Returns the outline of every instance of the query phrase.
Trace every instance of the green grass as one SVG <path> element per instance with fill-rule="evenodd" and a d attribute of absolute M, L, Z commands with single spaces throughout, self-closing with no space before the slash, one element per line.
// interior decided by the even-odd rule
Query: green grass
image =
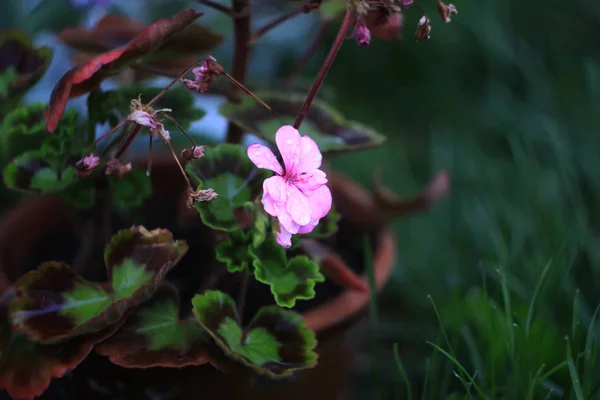
<path fill-rule="evenodd" d="M 597 319 L 600 289 L 600 49 L 592 39 L 600 33 L 600 3 L 592 1 L 485 1 L 455 2 L 460 14 L 448 25 L 433 20 L 432 41 L 418 44 L 409 39 L 418 16 L 412 10 L 406 13 L 408 41 L 392 44 L 374 40 L 366 50 L 347 42 L 326 80 L 336 91 L 336 106 L 356 120 L 372 125 L 390 138 L 385 147 L 337 158 L 333 163 L 368 187 L 373 171 L 381 167 L 385 184 L 400 194 L 411 195 L 442 167 L 452 175 L 452 195 L 429 212 L 395 222 L 399 254 L 394 277 L 378 299 L 378 338 L 366 338 L 364 356 L 378 355 L 378 392 L 370 375 L 359 375 L 353 397 L 361 400 L 375 393 L 387 393 L 382 398 L 413 399 L 600 399 L 599 337 Z M 429 293 L 435 300 L 436 308 L 428 300 Z M 373 354 L 374 344 L 381 350 Z"/>

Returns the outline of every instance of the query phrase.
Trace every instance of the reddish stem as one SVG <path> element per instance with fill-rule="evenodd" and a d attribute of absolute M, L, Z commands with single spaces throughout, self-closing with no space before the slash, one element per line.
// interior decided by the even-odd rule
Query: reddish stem
<path fill-rule="evenodd" d="M 122 147 L 118 150 L 115 156 L 116 159 L 120 159 L 123 155 L 128 149 L 141 129 L 142 125 L 137 124 L 136 125 L 128 136 L 125 142 Z"/>
<path fill-rule="evenodd" d="M 233 0 L 232 5 L 234 17 L 234 49 L 232 77 L 238 82 L 244 85 L 250 50 L 250 13 L 248 0 Z M 243 130 L 239 127 L 230 121 L 226 141 L 229 143 L 240 143 L 243 136 Z M 239 88 L 232 83 L 229 96 L 229 102 L 239 102 L 238 92 Z"/>
<path fill-rule="evenodd" d="M 299 129 L 322 83 L 346 37 L 346 34 L 353 22 L 354 18 L 350 10 L 347 10 L 343 21 L 332 46 L 325 60 L 299 113 L 294 124 L 294 128 Z"/>

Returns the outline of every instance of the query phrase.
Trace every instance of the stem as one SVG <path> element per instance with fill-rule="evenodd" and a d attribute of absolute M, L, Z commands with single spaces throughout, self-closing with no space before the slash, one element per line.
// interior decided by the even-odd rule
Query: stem
<path fill-rule="evenodd" d="M 252 35 L 251 41 L 252 43 L 256 41 L 262 36 L 279 25 L 300 14 L 306 14 L 320 6 L 320 4 L 316 3 L 309 3 L 287 13 L 283 14 L 272 21 L 266 24 L 255 32 Z"/>
<path fill-rule="evenodd" d="M 198 147 L 194 140 L 189 136 L 178 121 L 169 115 L 163 112 L 160 112 L 160 115 L 166 118 L 175 124 L 178 128 L 184 135 L 192 145 L 194 147 Z"/>
<path fill-rule="evenodd" d="M 122 147 L 118 150 L 115 156 L 116 160 L 117 159 L 121 158 L 133 142 L 135 138 L 140 131 L 142 126 L 138 124 L 136 124 L 136 125 L 128 136 L 125 142 Z"/>
<path fill-rule="evenodd" d="M 294 124 L 294 129 L 299 129 L 320 87 L 336 56 L 342 44 L 346 37 L 347 32 L 353 22 L 354 18 L 349 8 L 346 12 L 344 19 L 333 44 L 318 74 L 308 95 L 298 115 Z"/>
<path fill-rule="evenodd" d="M 243 323 L 243 316 L 247 294 L 247 292 L 249 281 L 249 274 L 247 268 L 243 272 L 241 277 L 240 290 L 238 294 L 238 299 L 237 303 L 239 320 Z"/>
<path fill-rule="evenodd" d="M 241 84 L 244 84 L 248 63 L 250 48 L 249 41 L 251 32 L 250 29 L 250 11 L 245 9 L 250 6 L 248 0 L 232 0 L 232 5 L 234 17 L 234 49 L 232 77 Z M 242 129 L 230 121 L 227 136 L 226 143 L 240 143 L 244 133 Z M 237 95 L 239 89 L 232 83 L 229 95 L 229 102 L 236 102 L 240 100 Z"/>

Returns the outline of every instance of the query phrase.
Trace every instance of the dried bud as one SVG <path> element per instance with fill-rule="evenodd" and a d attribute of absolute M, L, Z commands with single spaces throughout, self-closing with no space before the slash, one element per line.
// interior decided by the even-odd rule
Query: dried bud
<path fill-rule="evenodd" d="M 181 79 L 181 82 L 189 89 L 203 94 L 207 92 L 215 79 L 217 79 L 224 71 L 215 58 L 209 55 L 205 60 L 200 67 L 193 69 L 194 80 L 185 79 Z"/>
<path fill-rule="evenodd" d="M 431 27 L 430 24 L 430 20 L 427 16 L 423 15 L 421 19 L 419 20 L 415 37 L 417 41 L 429 40 L 430 38 Z"/>
<path fill-rule="evenodd" d="M 355 39 L 359 46 L 369 46 L 371 39 L 371 34 L 365 23 L 364 18 L 358 19 L 354 33 Z"/>
<path fill-rule="evenodd" d="M 400 6 L 404 8 L 407 8 L 413 5 L 414 0 L 399 0 Z"/>
<path fill-rule="evenodd" d="M 90 156 L 86 156 L 77 162 L 75 166 L 79 177 L 82 178 L 88 177 L 99 164 L 100 158 L 92 154 L 88 155 Z"/>
<path fill-rule="evenodd" d="M 120 178 L 131 171 L 132 167 L 131 163 L 125 164 L 127 165 L 122 165 L 118 159 L 112 159 L 106 163 L 105 170 L 105 175 L 114 175 Z"/>
<path fill-rule="evenodd" d="M 184 163 L 188 163 L 193 159 L 198 159 L 204 157 L 205 153 L 206 146 L 194 146 L 193 148 L 189 149 L 184 149 L 182 152 L 182 158 L 184 162 Z"/>
<path fill-rule="evenodd" d="M 169 131 L 165 130 L 162 123 L 156 116 L 158 113 L 171 112 L 171 109 L 166 109 L 154 110 L 151 106 L 143 104 L 140 97 L 136 99 L 131 100 L 130 107 L 130 113 L 127 120 L 133 121 L 140 125 L 145 126 L 149 128 L 152 136 L 161 138 L 166 141 L 170 141 L 170 136 Z"/>
<path fill-rule="evenodd" d="M 218 198 L 218 194 L 212 189 L 204 189 L 206 190 L 199 189 L 195 191 L 189 188 L 187 195 L 187 204 L 189 208 L 193 208 L 195 203 L 201 202 L 205 202 L 213 200 Z"/>
<path fill-rule="evenodd" d="M 451 17 L 458 14 L 458 12 L 455 6 L 451 3 L 447 5 L 440 0 L 438 0 L 438 12 L 441 17 L 446 23 L 450 23 L 451 21 Z"/>

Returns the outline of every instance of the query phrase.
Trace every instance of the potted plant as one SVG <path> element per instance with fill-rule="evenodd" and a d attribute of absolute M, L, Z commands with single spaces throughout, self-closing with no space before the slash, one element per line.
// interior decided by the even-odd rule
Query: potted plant
<path fill-rule="evenodd" d="M 410 2 L 327 4 L 326 14 L 331 21 L 341 11 L 343 18 L 336 40 L 307 96 L 246 89 L 244 80 L 251 44 L 277 22 L 251 33 L 248 1 L 234 0 L 231 9 L 206 2 L 231 16 L 234 22 L 234 63 L 231 75 L 210 55 L 183 68 L 176 58 L 189 59 L 188 48 L 176 45 L 203 31 L 193 24 L 202 14 L 190 9 L 142 28 L 136 26 L 129 42 L 118 49 L 106 48 L 97 35 L 110 35 L 106 28 L 81 39 L 96 43 L 99 54 L 89 54 L 58 81 L 47 104 L 21 104 L 5 113 L 0 133 L 13 159 L 2 168 L 5 187 L 25 194 L 0 222 L 0 387 L 15 399 L 123 396 L 149 398 L 160 392 L 186 399 L 199 390 L 227 397 L 259 398 L 304 396 L 324 379 L 328 397 L 340 396 L 349 380 L 348 353 L 339 337 L 369 301 L 370 292 L 382 288 L 390 275 L 395 255 L 394 237 L 386 226 L 391 218 L 424 209 L 448 192 L 449 179 L 443 171 L 415 198 L 400 200 L 376 183 L 371 195 L 347 178 L 323 165 L 323 155 L 381 145 L 385 137 L 359 124 L 349 122 L 315 96 L 350 28 L 361 46 L 370 40 L 368 24 L 374 24 L 390 36 L 389 22 Z M 189 123 L 202 117 L 192 105 L 191 97 L 209 92 L 219 78 L 231 82 L 221 114 L 230 120 L 226 143 L 213 146 L 198 145 L 185 131 Z M 164 89 L 126 85 L 107 93 L 98 89 L 100 82 L 130 69 L 176 76 Z M 89 93 L 87 118 L 65 108 L 69 99 Z M 128 159 L 128 148 L 141 135 L 149 136 L 147 156 Z M 177 128 L 191 143 L 178 155 L 171 138 Z M 268 143 L 244 147 L 240 144 L 246 131 L 257 134 Z M 429 19 L 419 21 L 417 39 L 428 38 Z M 287 17 L 319 8 L 320 3 L 309 3 Z M 105 134 L 95 137 L 97 123 L 108 123 L 111 127 Z M 166 155 L 152 150 L 158 140 L 168 149 Z M 367 19 L 368 13 L 377 11 L 380 17 Z M 169 64 L 168 71 L 152 66 Z M 213 34 L 214 46 L 222 39 Z"/>

